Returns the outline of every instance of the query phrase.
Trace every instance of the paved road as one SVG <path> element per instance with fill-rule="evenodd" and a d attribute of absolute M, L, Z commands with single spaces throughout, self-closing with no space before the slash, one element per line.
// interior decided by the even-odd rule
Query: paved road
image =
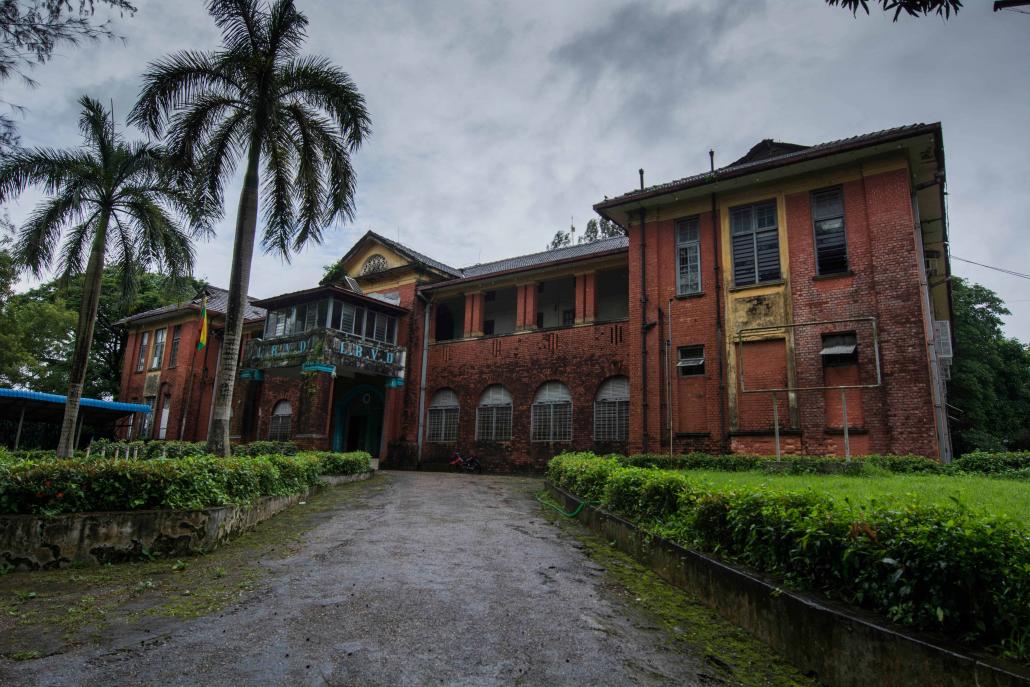
<path fill-rule="evenodd" d="M 528 479 L 421 473 L 388 473 L 388 484 L 342 506 L 306 535 L 298 554 L 263 564 L 276 567 L 259 594 L 217 616 L 172 623 L 161 636 L 114 632 L 103 646 L 88 645 L 15 667 L 14 684 L 65 685 L 426 685 L 691 685 L 703 668 L 696 657 L 675 648 L 665 635 L 602 584 L 603 571 L 583 554 L 577 541 L 544 519 L 532 495 L 541 483 Z"/>

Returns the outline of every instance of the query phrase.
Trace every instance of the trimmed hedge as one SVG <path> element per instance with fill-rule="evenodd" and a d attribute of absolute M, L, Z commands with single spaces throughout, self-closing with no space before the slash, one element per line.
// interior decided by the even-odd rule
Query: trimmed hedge
<path fill-rule="evenodd" d="M 955 460 L 953 464 L 955 469 L 967 472 L 1008 476 L 1015 473 L 1013 476 L 1025 476 L 1030 470 L 1030 451 L 994 453 L 978 451 L 966 454 Z"/>
<path fill-rule="evenodd" d="M 296 455 L 298 452 L 298 448 L 293 442 L 287 441 L 255 441 L 247 444 L 236 444 L 232 445 L 231 449 L 233 456 L 255 456 L 275 454 L 288 455 Z"/>
<path fill-rule="evenodd" d="M 220 505 L 246 503 L 260 497 L 298 493 L 318 484 L 322 474 L 356 474 L 370 469 L 368 454 L 303 453 L 295 455 L 235 456 L 227 459 L 210 456 L 189 456 L 177 459 L 125 460 L 120 459 L 19 461 L 0 460 L 0 513 L 53 515 L 75 512 L 151 509 L 194 509 Z"/>
<path fill-rule="evenodd" d="M 777 460 L 774 456 L 763 456 L 743 454 L 716 455 L 703 453 L 690 453 L 677 455 L 659 454 L 637 454 L 629 456 L 616 456 L 621 465 L 632 467 L 648 467 L 679 470 L 747 471 L 760 470 L 793 474 L 807 474 L 832 470 L 844 474 L 863 474 L 868 472 L 868 466 L 897 473 L 938 473 L 946 471 L 947 467 L 932 459 L 914 455 L 878 455 L 856 456 L 849 462 L 839 456 L 800 456 L 786 455 Z"/>
<path fill-rule="evenodd" d="M 864 511 L 812 492 L 773 491 L 767 488 L 718 489 L 691 479 L 689 473 L 621 465 L 619 460 L 584 454 L 563 454 L 549 461 L 548 476 L 553 483 L 639 524 L 643 529 L 777 577 L 796 588 L 815 590 L 882 614 L 903 625 L 947 633 L 953 638 L 992 648 L 1022 660 L 1030 660 L 1030 535 L 1006 518 L 974 513 L 960 507 L 912 506 L 900 508 L 871 505 Z"/>
<path fill-rule="evenodd" d="M 314 454 L 320 457 L 322 462 L 322 474 L 329 475 L 350 475 L 363 473 L 371 470 L 371 454 L 363 451 L 346 453 L 318 452 Z"/>

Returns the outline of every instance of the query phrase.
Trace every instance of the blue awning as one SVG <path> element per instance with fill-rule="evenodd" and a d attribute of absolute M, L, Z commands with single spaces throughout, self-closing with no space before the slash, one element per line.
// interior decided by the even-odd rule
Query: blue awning
<path fill-rule="evenodd" d="M 124 413 L 150 413 L 151 409 L 148 405 L 142 404 L 117 402 L 84 397 L 80 401 L 80 407 Z M 63 406 L 67 400 L 67 396 L 21 389 L 0 388 L 0 399 L 14 399 L 57 404 Z"/>

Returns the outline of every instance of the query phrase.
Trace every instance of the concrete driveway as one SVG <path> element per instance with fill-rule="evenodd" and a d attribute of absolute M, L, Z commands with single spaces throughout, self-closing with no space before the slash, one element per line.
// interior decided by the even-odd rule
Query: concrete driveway
<path fill-rule="evenodd" d="M 252 595 L 215 615 L 148 626 L 119 627 L 95 640 L 37 660 L 0 664 L 0 683 L 44 685 L 588 685 L 727 684 L 710 678 L 704 652 L 674 639 L 623 594 L 613 594 L 602 567 L 589 558 L 577 538 L 551 521 L 533 497 L 542 482 L 523 478 L 396 472 L 379 477 L 353 499 L 331 510 L 286 556 L 255 562 L 271 570 Z"/>

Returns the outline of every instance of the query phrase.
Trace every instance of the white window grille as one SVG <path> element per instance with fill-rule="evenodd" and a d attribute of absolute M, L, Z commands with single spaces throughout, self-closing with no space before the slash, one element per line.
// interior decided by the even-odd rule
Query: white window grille
<path fill-rule="evenodd" d="M 934 320 L 934 338 L 936 350 L 938 358 L 951 360 L 953 357 L 953 352 L 951 332 L 951 324 L 950 320 Z"/>
<path fill-rule="evenodd" d="M 156 369 L 160 368 L 163 360 L 165 345 L 166 333 L 166 329 L 160 329 L 155 331 L 154 343 L 153 348 L 150 366 L 151 369 Z"/>
<path fill-rule="evenodd" d="M 438 443 L 451 443 L 457 441 L 459 414 L 459 403 L 458 398 L 454 391 L 449 389 L 441 389 L 434 394 L 428 410 L 427 435 L 427 441 Z"/>
<path fill-rule="evenodd" d="M 610 441 L 627 441 L 629 426 L 629 377 L 621 376 L 608 379 L 601 386 L 595 399 L 594 408 L 594 440 L 599 442 Z"/>
<path fill-rule="evenodd" d="M 149 332 L 142 332 L 140 336 L 136 365 L 136 372 L 142 372 L 145 367 L 147 350 L 149 339 Z"/>
<path fill-rule="evenodd" d="M 554 381 L 545 383 L 538 391 L 531 409 L 531 441 L 540 442 L 571 441 L 572 437 L 572 398 L 566 386 L 559 382 Z"/>
<path fill-rule="evenodd" d="M 677 261 L 677 295 L 684 295 L 701 293 L 700 239 L 699 232 L 699 220 L 696 216 L 677 222 L 676 229 Z"/>
<path fill-rule="evenodd" d="M 383 255 L 377 253 L 369 256 L 366 260 L 361 270 L 361 275 L 368 275 L 388 269 L 388 265 L 387 261 Z"/>
<path fill-rule="evenodd" d="M 268 436 L 268 440 L 273 441 L 285 441 L 289 440 L 291 436 L 292 408 L 290 402 L 286 400 L 281 400 L 274 405 L 269 427 Z"/>
<path fill-rule="evenodd" d="M 484 392 L 477 407 L 476 426 L 476 441 L 507 441 L 511 439 L 512 433 L 512 396 L 502 385 L 496 384 L 488 387 Z"/>

